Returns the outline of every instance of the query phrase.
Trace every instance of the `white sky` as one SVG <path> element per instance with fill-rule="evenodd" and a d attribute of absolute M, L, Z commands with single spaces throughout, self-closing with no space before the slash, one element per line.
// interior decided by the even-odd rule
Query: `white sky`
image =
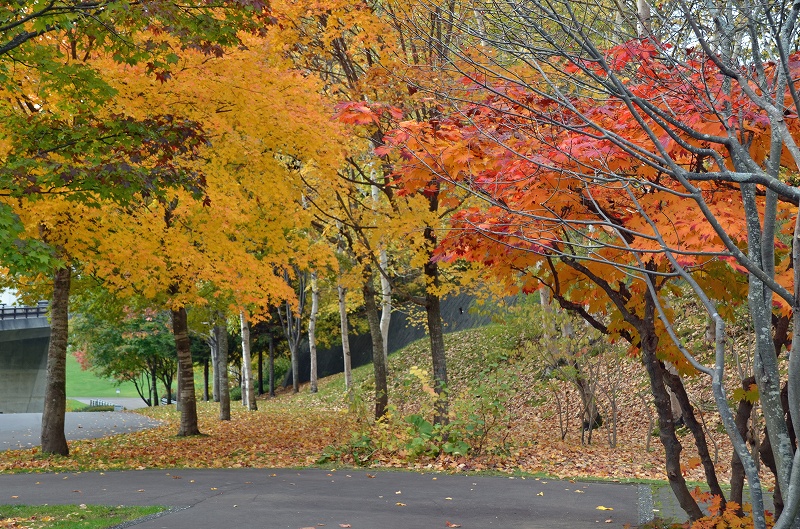
<path fill-rule="evenodd" d="M 6 290 L 0 289 L 0 305 L 4 304 L 9 305 L 16 303 L 16 298 L 14 290 Z"/>

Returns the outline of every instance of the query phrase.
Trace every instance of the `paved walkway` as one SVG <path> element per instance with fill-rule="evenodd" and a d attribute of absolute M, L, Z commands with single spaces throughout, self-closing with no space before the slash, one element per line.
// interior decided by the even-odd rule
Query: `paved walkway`
<path fill-rule="evenodd" d="M 225 469 L 221 470 L 149 470 L 139 471 L 0 475 L 0 504 L 15 503 L 32 505 L 55 504 L 160 505 L 171 508 L 161 515 L 135 522 L 136 529 L 194 529 L 210 527 L 246 527 L 304 529 L 312 527 L 378 529 L 405 529 L 447 527 L 447 521 L 464 528 L 543 529 L 635 526 L 650 520 L 657 506 L 661 516 L 681 516 L 666 486 L 657 491 L 655 506 L 650 486 L 467 475 L 423 474 L 402 471 Z M 151 427 L 158 422 L 131 412 L 67 413 L 66 431 L 68 440 L 99 437 Z M 0 414 L 0 450 L 38 446 L 41 414 Z"/>
<path fill-rule="evenodd" d="M 635 485 L 569 482 L 542 479 L 355 470 L 227 469 L 223 470 L 152 470 L 97 473 L 0 475 L 0 503 L 50 504 L 163 505 L 173 508 L 163 515 L 135 523 L 136 529 L 191 529 L 217 527 L 247 527 L 301 529 L 314 527 L 368 529 L 422 529 L 459 526 L 464 528 L 533 529 L 576 529 L 636 525 L 639 521 L 638 507 L 640 488 Z"/>
<path fill-rule="evenodd" d="M 135 431 L 157 426 L 160 422 L 132 412 L 72 412 L 65 415 L 65 432 L 67 440 L 87 439 L 107 436 Z M 40 445 L 42 413 L 16 413 L 14 414 L 0 414 L 0 451 L 12 449 L 29 448 Z"/>

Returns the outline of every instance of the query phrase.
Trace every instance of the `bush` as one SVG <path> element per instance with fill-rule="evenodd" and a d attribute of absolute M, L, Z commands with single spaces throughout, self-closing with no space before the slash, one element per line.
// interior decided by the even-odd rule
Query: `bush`
<path fill-rule="evenodd" d="M 110 406 L 86 406 L 82 408 L 77 408 L 72 411 L 79 412 L 99 412 L 114 411 L 114 405 Z"/>
<path fill-rule="evenodd" d="M 277 356 L 274 360 L 274 372 L 275 382 L 276 388 L 280 386 L 283 382 L 283 381 L 291 366 L 291 361 L 289 357 L 285 356 Z M 268 374 L 265 371 L 265 386 L 266 384 L 266 379 L 268 378 Z"/>
<path fill-rule="evenodd" d="M 241 387 L 237 386 L 235 387 L 230 389 L 230 400 L 235 401 L 240 401 L 242 400 L 242 396 Z"/>

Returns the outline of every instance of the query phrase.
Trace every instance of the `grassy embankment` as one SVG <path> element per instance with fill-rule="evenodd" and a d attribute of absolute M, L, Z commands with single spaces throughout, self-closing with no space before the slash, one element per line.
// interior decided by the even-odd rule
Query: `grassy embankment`
<path fill-rule="evenodd" d="M 124 383 L 118 385 L 114 380 L 97 377 L 91 370 L 86 371 L 82 370 L 76 359 L 71 355 L 67 355 L 66 373 L 67 389 L 67 396 L 70 398 L 79 397 L 108 398 L 117 396 L 124 397 L 138 398 L 138 394 L 133 384 L 128 382 Z"/>

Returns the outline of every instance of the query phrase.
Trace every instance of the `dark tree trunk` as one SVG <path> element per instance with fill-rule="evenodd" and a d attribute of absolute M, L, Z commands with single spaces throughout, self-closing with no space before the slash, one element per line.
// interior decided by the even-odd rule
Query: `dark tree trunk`
<path fill-rule="evenodd" d="M 745 477 L 744 469 L 741 461 L 734 450 L 731 465 L 731 496 L 730 500 L 736 503 L 740 506 L 738 513 L 741 516 L 745 513 L 741 507 L 743 504 L 743 492 Z M 748 427 L 750 416 L 752 412 L 753 404 L 746 399 L 743 399 L 739 401 L 735 418 L 735 423 L 738 431 L 742 439 L 748 439 Z M 742 381 L 742 386 L 747 392 L 752 384 L 755 384 L 755 378 L 751 376 Z"/>
<path fill-rule="evenodd" d="M 662 444 L 665 450 L 667 475 L 671 487 L 681 507 L 689 516 L 691 520 L 697 520 L 703 516 L 702 511 L 691 495 L 682 474 L 680 466 L 680 455 L 682 447 L 675 433 L 675 426 L 671 408 L 670 398 L 664 383 L 663 369 L 655 354 L 658 340 L 653 329 L 639 329 L 642 343 L 642 359 L 648 374 L 655 405 L 658 413 L 659 435 Z M 645 316 L 645 325 L 654 322 L 654 318 Z M 652 305 L 652 301 L 648 299 L 648 305 Z"/>
<path fill-rule="evenodd" d="M 707 440 L 702 426 L 696 419 L 693 408 L 680 377 L 667 371 L 662 364 L 662 371 L 664 375 L 664 380 L 677 399 L 680 406 L 684 422 L 688 428 L 692 433 L 695 440 L 695 444 L 703 466 L 707 482 L 711 493 L 720 497 L 722 506 L 726 504 L 725 496 L 719 484 L 715 469 L 713 460 L 709 452 Z"/>
<path fill-rule="evenodd" d="M 275 382 L 274 359 L 274 337 L 270 334 L 269 341 L 269 360 L 268 373 L 269 395 L 271 397 L 275 397 Z"/>
<path fill-rule="evenodd" d="M 158 378 L 157 371 L 157 366 L 153 365 L 150 369 L 151 389 L 151 406 L 158 406 L 160 405 L 158 393 L 157 388 L 157 382 Z"/>
<path fill-rule="evenodd" d="M 263 352 L 260 348 L 257 354 L 258 354 L 258 370 L 257 374 L 258 380 L 258 395 L 264 395 L 263 376 Z"/>
<path fill-rule="evenodd" d="M 434 387 L 437 397 L 435 408 L 434 424 L 444 425 L 448 423 L 448 404 L 447 387 L 448 381 L 446 363 L 443 325 L 441 316 L 440 299 L 439 295 L 428 291 L 425 297 L 426 301 L 425 305 L 432 360 Z M 434 261 L 430 260 L 425 264 L 424 271 L 428 288 L 439 289 L 439 275 L 438 264 Z M 428 240 L 431 250 L 436 246 L 436 236 L 431 228 L 426 228 L 424 237 Z"/>
<path fill-rule="evenodd" d="M 193 367 L 187 321 L 186 309 L 182 307 L 177 310 L 172 310 L 173 333 L 175 340 L 178 358 L 178 380 L 179 392 L 178 397 L 181 407 L 180 425 L 177 435 L 182 436 L 199 435 L 198 421 L 193 371 Z"/>
<path fill-rule="evenodd" d="M 230 407 L 230 393 L 228 369 L 228 338 L 227 329 L 223 326 L 219 326 L 217 339 L 218 347 L 217 355 L 218 363 L 217 370 L 218 374 L 219 412 L 219 420 L 227 421 L 231 420 Z"/>
<path fill-rule="evenodd" d="M 388 402 L 388 392 L 386 370 L 386 366 L 384 361 L 382 333 L 380 327 L 380 317 L 378 308 L 375 297 L 375 292 L 373 282 L 373 277 L 371 271 L 365 271 L 363 291 L 365 303 L 365 308 L 370 330 L 372 342 L 373 363 L 375 382 L 375 418 L 379 419 L 385 415 Z"/>
<path fill-rule="evenodd" d="M 161 379 L 165 389 L 167 404 L 173 404 L 173 399 L 172 397 L 173 393 L 172 389 L 173 381 L 173 377 L 172 373 L 167 366 L 162 367 Z"/>
<path fill-rule="evenodd" d="M 66 362 L 68 331 L 68 311 L 71 275 L 71 270 L 69 266 L 55 270 L 54 277 L 53 295 L 50 307 L 51 327 L 51 335 L 48 349 L 47 364 L 47 375 L 44 408 L 42 418 L 41 440 L 42 452 L 68 456 L 69 452 L 64 430 L 66 407 Z"/>

